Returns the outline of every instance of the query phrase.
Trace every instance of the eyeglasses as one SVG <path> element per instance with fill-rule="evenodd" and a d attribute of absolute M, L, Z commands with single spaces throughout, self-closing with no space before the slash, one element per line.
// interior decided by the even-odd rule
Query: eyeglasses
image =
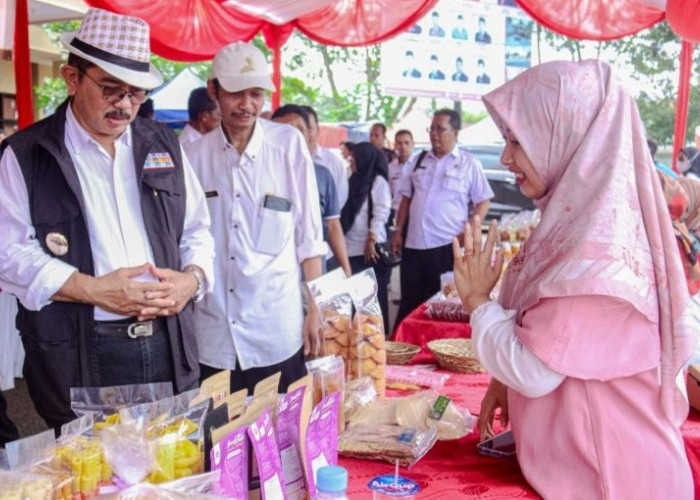
<path fill-rule="evenodd" d="M 450 127 L 432 126 L 425 129 L 430 134 L 435 133 L 438 135 L 440 135 L 452 129 Z"/>
<path fill-rule="evenodd" d="M 101 89 L 103 99 L 110 104 L 115 104 L 121 102 L 127 95 L 132 105 L 142 104 L 148 97 L 150 90 L 131 87 L 126 90 L 120 86 L 104 85 L 101 84 L 92 77 L 85 70 L 78 70 Z"/>

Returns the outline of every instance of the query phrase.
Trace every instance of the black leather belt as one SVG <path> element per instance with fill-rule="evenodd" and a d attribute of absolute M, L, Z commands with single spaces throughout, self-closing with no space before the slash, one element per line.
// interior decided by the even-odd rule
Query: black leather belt
<path fill-rule="evenodd" d="M 120 335 L 125 335 L 131 338 L 148 337 L 159 331 L 167 331 L 167 322 L 165 318 L 158 318 L 153 320 L 140 322 L 133 318 L 128 318 L 123 320 L 109 321 L 95 321 L 95 330 L 107 333 L 112 333 Z"/>

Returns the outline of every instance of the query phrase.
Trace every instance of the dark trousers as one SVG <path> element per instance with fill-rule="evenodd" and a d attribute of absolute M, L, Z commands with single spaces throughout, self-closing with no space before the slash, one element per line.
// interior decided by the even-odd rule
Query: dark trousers
<path fill-rule="evenodd" d="M 262 380 L 280 371 L 281 376 L 279 384 L 279 393 L 286 393 L 289 385 L 307 374 L 304 356 L 302 348 L 286 360 L 276 364 L 263 367 L 256 367 L 245 370 L 241 370 L 240 363 L 236 362 L 236 368 L 231 371 L 231 393 L 235 392 L 244 388 L 248 390 L 248 394 L 252 395 L 256 384 Z M 200 382 L 209 377 L 221 371 L 221 369 L 202 364 L 200 364 Z"/>
<path fill-rule="evenodd" d="M 127 334 L 128 323 L 136 321 L 132 318 L 121 321 L 95 323 L 94 332 L 94 351 L 92 370 L 98 377 L 100 387 L 106 386 L 160 382 L 171 382 L 175 379 L 169 338 L 164 319 L 154 321 L 154 331 L 151 336 L 132 339 Z M 58 436 L 62 425 L 76 418 L 70 407 L 69 387 L 77 385 L 78 380 L 77 337 L 56 345 L 46 342 L 35 342 L 22 338 L 26 353 L 23 371 L 30 396 L 39 414 Z M 69 358 L 65 365 L 75 367 L 76 373 L 66 375 L 64 380 L 57 380 L 51 367 L 47 367 L 43 362 L 48 356 Z"/>
<path fill-rule="evenodd" d="M 424 250 L 419 250 L 404 248 L 402 252 L 402 258 L 400 266 L 401 294 L 401 302 L 397 316 L 395 327 L 416 308 L 440 290 L 440 274 L 453 270 L 454 258 L 451 244 L 445 246 Z"/>
<path fill-rule="evenodd" d="M 164 320 L 154 322 L 161 327 L 156 329 L 151 336 L 130 339 L 124 330 L 104 326 L 98 322 L 95 327 L 95 351 L 96 369 L 99 374 L 100 386 L 106 386 L 140 384 L 159 382 L 172 382 L 174 378 L 170 342 Z M 129 324 L 127 319 L 123 324 Z"/>
<path fill-rule="evenodd" d="M 19 439 L 19 433 L 17 428 L 7 415 L 7 403 L 1 391 L 0 393 L 0 447 L 4 447 L 6 443 Z"/>
<path fill-rule="evenodd" d="M 388 293 L 388 289 L 391 273 L 391 268 L 380 263 L 373 266 L 367 263 L 364 256 L 356 256 L 348 258 L 353 275 L 366 269 L 373 268 L 376 276 L 378 287 L 378 300 L 384 322 L 385 336 L 389 335 Z"/>

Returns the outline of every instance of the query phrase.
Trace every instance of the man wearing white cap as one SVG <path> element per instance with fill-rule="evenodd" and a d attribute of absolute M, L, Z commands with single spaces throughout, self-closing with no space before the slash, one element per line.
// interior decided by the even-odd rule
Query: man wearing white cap
<path fill-rule="evenodd" d="M 280 389 L 284 392 L 288 384 L 305 374 L 304 350 L 309 351 L 318 331 L 318 314 L 312 302 L 305 319 L 302 308 L 302 277 L 308 281 L 321 275 L 321 259 L 327 248 L 323 242 L 318 193 L 312 161 L 303 138 L 298 131 L 289 126 L 258 119 L 268 90 L 274 90 L 265 56 L 251 44 L 233 43 L 222 48 L 213 60 L 212 77 L 208 82 L 209 96 L 218 101 L 222 117 L 221 126 L 188 146 L 186 150 L 205 192 L 211 215 L 216 254 L 215 263 L 216 282 L 213 293 L 205 299 L 195 313 L 202 377 L 223 369 L 231 369 L 232 390 L 243 388 L 253 389 L 259 380 L 278 371 L 282 374 Z"/>
<path fill-rule="evenodd" d="M 209 232 L 209 217 L 203 193 L 174 134 L 164 126 L 136 116 L 150 89 L 162 84 L 162 75 L 150 64 L 149 27 L 143 20 L 90 8 L 77 32 L 62 35 L 62 41 L 69 53 L 68 63 L 60 69 L 70 96 L 56 113 L 3 141 L 0 162 L 0 226 L 4 231 L 4 243 L 0 249 L 0 286 L 20 299 L 17 323 L 26 353 L 24 371 L 29 391 L 40 415 L 54 428 L 74 418 L 69 405 L 71 387 L 171 382 L 177 392 L 196 386 L 199 375 L 196 344 L 191 324 L 193 305 L 213 283 L 213 241 Z"/>

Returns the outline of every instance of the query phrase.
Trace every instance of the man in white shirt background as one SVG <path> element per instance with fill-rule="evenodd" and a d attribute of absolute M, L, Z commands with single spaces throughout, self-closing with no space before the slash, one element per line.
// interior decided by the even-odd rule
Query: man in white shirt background
<path fill-rule="evenodd" d="M 302 106 L 309 114 L 310 122 L 309 147 L 313 161 L 327 168 L 330 172 L 335 182 L 338 196 L 338 200 L 340 209 L 345 205 L 348 197 L 348 180 L 349 174 L 347 166 L 339 154 L 334 153 L 331 149 L 318 144 L 319 125 L 317 113 L 311 106 Z"/>
<path fill-rule="evenodd" d="M 24 369 L 28 390 L 39 414 L 55 430 L 75 417 L 70 407 L 70 387 L 172 382 L 176 392 L 194 388 L 198 384 L 197 346 L 191 329 L 193 304 L 213 285 L 213 245 L 204 195 L 173 132 L 165 126 L 136 116 L 141 104 L 147 99 L 148 91 L 162 84 L 162 75 L 150 64 L 149 27 L 143 20 L 89 8 L 77 33 L 62 34 L 61 41 L 69 52 L 68 63 L 60 68 L 70 96 L 54 114 L 8 138 L 2 145 L 0 164 L 0 223 L 5 237 L 0 250 L 0 287 L 19 298 L 17 321 L 26 355 Z"/>
<path fill-rule="evenodd" d="M 479 215 L 483 221 L 488 210 L 493 193 L 479 161 L 465 151 L 460 150 L 457 140 L 461 125 L 461 117 L 457 111 L 442 108 L 434 114 L 429 130 L 432 149 L 428 153 L 417 155 L 404 178 L 398 193 L 401 199 L 392 240 L 392 252 L 403 254 L 400 266 L 401 302 L 395 325 L 399 324 L 409 313 L 440 290 L 440 274 L 452 270 L 454 261 L 451 246 L 452 239 L 456 236 L 460 238 L 465 223 L 469 218 L 469 203 L 474 205 L 472 216 Z"/>
<path fill-rule="evenodd" d="M 398 192 L 404 175 L 408 173 L 410 168 L 414 145 L 413 135 L 409 129 L 401 129 L 396 132 L 394 138 L 394 150 L 396 154 L 396 158 L 389 164 L 389 182 L 392 198 L 392 215 L 390 221 L 394 221 L 396 212 L 400 205 L 403 196 L 398 196 Z"/>
<path fill-rule="evenodd" d="M 302 279 L 311 280 L 321 276 L 321 258 L 327 247 L 323 241 L 318 192 L 312 161 L 302 135 L 291 127 L 258 118 L 265 102 L 266 92 L 274 89 L 264 55 L 254 45 L 238 42 L 223 47 L 214 58 L 208 87 L 210 96 L 218 101 L 222 116 L 221 126 L 188 146 L 187 153 L 205 192 L 211 215 L 216 254 L 214 267 L 217 278 L 214 290 L 195 311 L 202 378 L 224 369 L 231 369 L 232 390 L 246 388 L 251 392 L 258 381 L 276 372 L 281 372 L 280 390 L 285 391 L 288 385 L 306 373 L 304 355 L 313 349 L 319 326 L 318 312 L 312 300 L 305 319 L 302 307 Z"/>
<path fill-rule="evenodd" d="M 184 146 L 198 139 L 203 135 L 218 127 L 221 121 L 221 115 L 217 101 L 210 98 L 206 87 L 200 87 L 192 91 L 188 99 L 188 116 L 189 120 L 179 135 L 180 144 Z"/>

